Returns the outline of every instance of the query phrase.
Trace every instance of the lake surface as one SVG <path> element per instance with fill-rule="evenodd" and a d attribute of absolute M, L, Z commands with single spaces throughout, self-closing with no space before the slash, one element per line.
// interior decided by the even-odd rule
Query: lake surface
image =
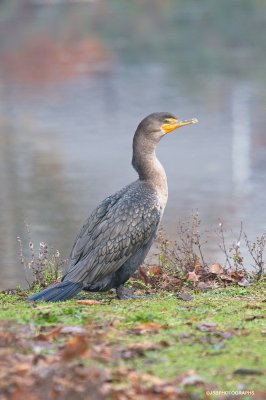
<path fill-rule="evenodd" d="M 215 232 L 219 218 L 223 219 L 229 242 L 238 234 L 241 221 L 251 241 L 266 228 L 266 130 L 265 59 L 259 54 L 265 44 L 249 42 L 240 34 L 243 30 L 242 18 L 249 13 L 258 28 L 250 28 L 255 42 L 257 30 L 266 29 L 261 20 L 266 21 L 266 7 L 242 10 L 229 39 L 227 18 L 221 19 L 223 9 L 209 9 L 206 0 L 200 8 L 196 2 L 181 3 L 179 8 L 156 4 L 154 10 L 147 0 L 144 13 L 138 1 L 127 7 L 118 1 L 96 3 L 46 5 L 29 2 L 11 9 L 3 9 L 0 31 L 6 35 L 0 46 L 1 67 L 0 72 L 0 249 L 1 255 L 0 290 L 20 284 L 25 285 L 25 273 L 19 261 L 19 249 L 16 238 L 20 236 L 27 250 L 29 241 L 26 225 L 30 226 L 31 236 L 37 249 L 41 241 L 47 243 L 67 258 L 78 230 L 86 218 L 101 200 L 136 178 L 136 174 L 131 165 L 131 148 L 133 135 L 138 124 L 143 117 L 154 111 L 170 111 L 182 119 L 197 117 L 200 123 L 173 132 L 160 142 L 157 153 L 166 170 L 169 187 L 169 198 L 162 224 L 171 238 L 175 241 L 177 221 L 189 218 L 192 212 L 199 211 L 203 230 L 209 230 L 205 253 L 209 262 L 224 261 Z M 221 25 L 207 25 L 215 16 Z"/>

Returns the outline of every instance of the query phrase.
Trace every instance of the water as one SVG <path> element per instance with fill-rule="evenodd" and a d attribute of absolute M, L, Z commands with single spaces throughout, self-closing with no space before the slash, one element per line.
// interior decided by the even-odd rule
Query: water
<path fill-rule="evenodd" d="M 34 5 L 31 1 L 22 6 L 13 1 L 13 9 L 3 8 L 0 30 L 6 34 L 0 48 L 1 68 L 0 118 L 1 126 L 0 149 L 0 244 L 1 257 L 0 289 L 25 283 L 23 267 L 19 264 L 16 237 L 20 236 L 27 248 L 28 236 L 25 224 L 29 224 L 32 238 L 37 246 L 42 241 L 49 243 L 67 258 L 78 230 L 87 216 L 101 200 L 137 177 L 130 164 L 132 137 L 139 121 L 153 111 L 170 111 L 185 119 L 195 117 L 199 119 L 199 124 L 183 128 L 168 135 L 160 142 L 157 154 L 167 172 L 169 188 L 169 199 L 162 224 L 174 240 L 178 221 L 188 218 L 193 210 L 198 210 L 205 230 L 209 231 L 205 252 L 209 261 L 223 261 L 214 231 L 220 217 L 228 230 L 238 233 L 241 220 L 251 240 L 265 229 L 266 178 L 265 79 L 262 66 L 266 64 L 260 52 L 265 44 L 257 39 L 256 44 L 248 42 L 242 27 L 243 13 L 247 12 L 256 24 L 251 33 L 256 40 L 259 21 L 265 20 L 266 8 L 241 8 L 231 33 L 227 30 L 228 18 L 222 19 L 222 11 L 206 7 L 209 3 L 205 0 L 199 8 L 196 2 L 181 2 L 178 9 L 173 1 L 162 5 L 157 2 L 154 10 L 147 0 L 144 13 L 138 1 L 126 6 L 120 1 L 99 2 L 85 4 Z M 218 25 L 207 25 L 213 16 L 217 17 Z M 238 15 L 233 7 L 232 18 Z M 201 41 L 208 38 L 208 47 Z M 224 7 L 230 7 L 226 1 Z"/>

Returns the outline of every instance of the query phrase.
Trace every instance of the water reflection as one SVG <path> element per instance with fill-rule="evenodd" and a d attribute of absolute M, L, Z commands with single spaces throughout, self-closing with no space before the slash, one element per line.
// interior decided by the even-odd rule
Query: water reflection
<path fill-rule="evenodd" d="M 227 31 L 228 21 L 219 14 L 229 7 L 227 0 L 217 10 L 206 0 L 199 7 L 196 2 L 178 2 L 178 7 L 172 2 L 145 2 L 145 12 L 140 12 L 141 4 L 135 1 L 126 6 L 120 1 L 101 1 L 84 5 L 38 6 L 32 2 L 15 2 L 12 17 L 3 18 L 0 30 L 10 36 L 0 45 L 0 56 L 2 61 L 0 109 L 1 114 L 0 161 L 0 211 L 1 289 L 23 282 L 24 273 L 17 259 L 16 236 L 21 236 L 27 244 L 25 221 L 31 226 L 31 233 L 36 242 L 44 241 L 51 244 L 67 257 L 78 229 L 92 209 L 107 195 L 115 191 L 137 177 L 130 165 L 132 136 L 140 119 L 155 110 L 170 110 L 183 118 L 197 117 L 201 123 L 192 128 L 188 127 L 168 136 L 160 143 L 158 154 L 167 171 L 169 183 L 169 200 L 163 223 L 170 235 L 174 237 L 177 221 L 190 215 L 191 210 L 198 209 L 205 228 L 212 231 L 220 216 L 228 227 L 237 230 L 241 220 L 251 237 L 265 229 L 265 179 L 266 161 L 265 109 L 266 99 L 263 90 L 261 68 L 254 64 L 256 79 L 251 76 L 250 71 L 243 63 L 251 54 L 256 54 L 263 45 L 259 40 L 255 48 L 245 41 L 246 35 L 241 26 L 243 15 L 251 6 L 246 3 L 239 12 L 233 31 Z M 215 235 L 210 235 L 207 251 L 212 261 L 219 260 L 218 247 Z M 258 22 L 266 8 L 252 8 L 250 17 Z M 208 26 L 209 16 L 217 16 L 218 26 Z M 7 18 L 19 21 L 11 30 Z M 202 45 L 202 38 L 208 34 L 208 46 Z M 232 45 L 236 51 L 230 60 Z M 231 5 L 235 18 L 237 10 Z M 261 65 L 266 61 L 260 56 Z M 236 42 L 227 42 L 234 37 Z M 167 26 L 165 33 L 161 25 Z M 38 23 L 32 23 L 38 17 Z"/>

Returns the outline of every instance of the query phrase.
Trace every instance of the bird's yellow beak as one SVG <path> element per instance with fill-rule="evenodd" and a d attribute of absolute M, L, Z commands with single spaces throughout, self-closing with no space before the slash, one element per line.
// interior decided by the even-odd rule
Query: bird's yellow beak
<path fill-rule="evenodd" d="M 197 123 L 199 121 L 195 118 L 187 120 L 181 121 L 180 121 L 174 118 L 168 118 L 162 125 L 161 129 L 167 133 L 168 133 L 176 129 L 186 125 L 193 124 Z"/>

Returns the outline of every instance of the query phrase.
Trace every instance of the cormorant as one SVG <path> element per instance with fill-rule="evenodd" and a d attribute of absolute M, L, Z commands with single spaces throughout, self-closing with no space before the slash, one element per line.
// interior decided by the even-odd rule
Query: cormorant
<path fill-rule="evenodd" d="M 151 114 L 142 120 L 136 130 L 133 141 L 133 153 L 132 164 L 140 178 L 101 202 L 84 224 L 75 241 L 70 257 L 68 268 L 61 282 L 45 289 L 29 298 L 30 301 L 40 300 L 54 302 L 70 299 L 82 290 L 95 291 L 106 291 L 115 287 L 118 298 L 128 297 L 123 290 L 123 285 L 143 262 L 154 240 L 166 205 L 168 194 L 167 179 L 165 171 L 155 154 L 156 145 L 163 136 L 176 129 L 189 124 L 196 123 L 197 119 L 181 121 L 169 112 L 160 112 Z"/>

